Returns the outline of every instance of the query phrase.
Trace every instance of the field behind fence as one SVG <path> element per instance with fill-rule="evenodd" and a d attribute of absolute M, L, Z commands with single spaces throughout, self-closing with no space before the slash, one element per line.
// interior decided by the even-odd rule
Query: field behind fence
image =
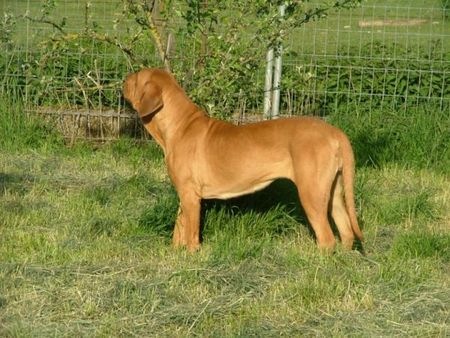
<path fill-rule="evenodd" d="M 281 93 L 281 115 L 315 114 L 325 116 L 333 112 L 368 114 L 379 110 L 404 114 L 417 111 L 424 115 L 431 110 L 448 114 L 450 106 L 450 30 L 448 2 L 439 0 L 401 1 L 370 1 L 352 9 L 329 10 L 328 17 L 311 21 L 278 35 L 284 46 Z M 24 102 L 27 112 L 41 114 L 54 120 L 67 137 L 106 140 L 125 134 L 142 137 L 142 130 L 133 113 L 126 109 L 121 94 L 122 83 L 126 74 L 143 66 L 163 66 L 158 49 L 148 32 L 143 31 L 142 13 L 130 13 L 130 2 L 117 0 L 93 1 L 72 0 L 64 1 L 0 1 L 3 16 L 0 28 L 2 52 L 0 58 L 1 92 Z M 202 4 L 203 15 L 196 16 L 181 2 L 173 1 L 170 9 L 158 3 L 151 12 L 173 72 L 193 99 L 213 116 L 241 121 L 261 119 L 263 110 L 265 54 L 270 42 L 258 38 L 258 13 L 244 13 L 231 1 L 215 7 L 211 1 Z M 278 21 L 273 20 L 273 32 L 279 32 Z M 307 9 L 321 2 L 315 1 Z"/>

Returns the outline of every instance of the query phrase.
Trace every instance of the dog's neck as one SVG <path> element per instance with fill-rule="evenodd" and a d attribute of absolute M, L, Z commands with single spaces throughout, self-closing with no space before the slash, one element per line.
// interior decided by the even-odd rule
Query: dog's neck
<path fill-rule="evenodd" d="M 190 129 L 201 124 L 207 124 L 209 117 L 196 105 L 189 99 L 181 88 L 174 87 L 162 92 L 165 94 L 163 98 L 164 106 L 156 113 L 148 117 L 143 117 L 142 122 L 147 130 L 162 148 L 166 155 L 168 151 L 173 145 L 172 140 L 180 140 L 182 136 Z"/>

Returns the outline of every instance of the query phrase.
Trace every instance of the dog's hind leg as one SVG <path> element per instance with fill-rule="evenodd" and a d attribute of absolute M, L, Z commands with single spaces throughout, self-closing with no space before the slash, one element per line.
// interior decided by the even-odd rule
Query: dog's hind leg
<path fill-rule="evenodd" d="M 354 239 L 354 234 L 352 229 L 345 202 L 344 197 L 343 183 L 342 174 L 338 173 L 335 180 L 334 184 L 330 203 L 331 213 L 337 228 L 339 232 L 343 247 L 348 250 L 352 250 Z"/>
<path fill-rule="evenodd" d="M 332 182 L 332 178 L 331 180 L 325 177 L 319 178 L 318 173 L 313 170 L 301 170 L 304 172 L 296 173 L 295 182 L 298 190 L 301 203 L 308 219 L 315 233 L 317 242 L 320 249 L 327 251 L 331 251 L 334 249 L 336 241 L 328 220 L 328 205 Z"/>

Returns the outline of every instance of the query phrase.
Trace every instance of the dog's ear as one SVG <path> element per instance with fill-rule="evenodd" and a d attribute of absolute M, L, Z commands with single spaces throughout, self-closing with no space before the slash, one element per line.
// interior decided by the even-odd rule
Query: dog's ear
<path fill-rule="evenodd" d="M 142 90 L 142 94 L 140 98 L 139 103 L 138 111 L 141 117 L 144 117 L 153 113 L 159 109 L 163 106 L 162 93 L 161 87 L 155 83 L 151 81 L 147 81 L 144 85 Z"/>

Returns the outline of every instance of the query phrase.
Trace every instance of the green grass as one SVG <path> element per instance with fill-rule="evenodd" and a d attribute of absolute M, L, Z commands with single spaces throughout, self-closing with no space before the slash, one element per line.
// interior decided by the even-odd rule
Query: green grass
<path fill-rule="evenodd" d="M 409 157 L 404 155 L 372 165 L 368 162 L 357 169 L 356 194 L 359 217 L 365 236 L 365 257 L 357 252 L 343 252 L 339 246 L 334 255 L 320 255 L 297 201 L 294 187 L 285 181 L 278 182 L 262 192 L 229 201 L 208 201 L 204 203 L 203 249 L 193 255 L 170 247 L 170 237 L 177 206 L 177 197 L 167 176 L 161 152 L 153 142 L 141 144 L 128 139 L 100 146 L 78 144 L 71 148 L 65 147 L 62 140 L 52 129 L 36 120 L 20 118 L 21 106 L 2 101 L 0 117 L 0 336 L 234 336 L 448 336 L 450 329 L 450 290 L 448 274 L 450 270 L 450 201 L 448 172 L 434 165 L 407 164 Z M 356 119 L 352 126 L 344 116 L 340 123 L 354 136 L 360 125 L 370 126 L 367 121 Z M 369 149 L 362 139 L 356 139 L 355 146 Z M 420 130 L 405 129 L 412 137 Z M 427 137 L 428 146 L 432 147 L 432 139 Z"/>
<path fill-rule="evenodd" d="M 379 167 L 389 163 L 400 163 L 410 168 L 425 168 L 440 172 L 446 175 L 450 175 L 450 153 L 449 149 L 450 139 L 450 115 L 448 111 L 440 111 L 437 106 L 430 105 L 418 107 L 409 107 L 398 109 L 390 107 L 377 108 L 369 112 L 361 108 L 337 110 L 332 112 L 329 117 L 330 122 L 340 127 L 346 131 L 352 141 L 358 166 L 366 166 Z"/>

